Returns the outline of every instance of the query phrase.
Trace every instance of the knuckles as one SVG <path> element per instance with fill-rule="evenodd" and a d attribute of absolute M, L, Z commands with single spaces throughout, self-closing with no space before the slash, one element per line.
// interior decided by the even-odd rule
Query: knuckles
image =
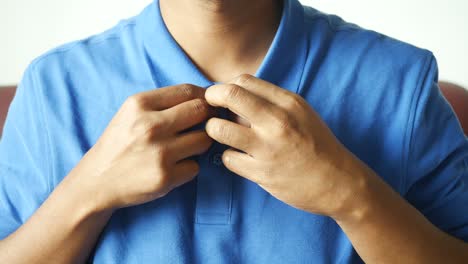
<path fill-rule="evenodd" d="M 293 120 L 287 112 L 281 110 L 274 114 L 274 118 L 273 118 L 275 125 L 275 129 L 276 135 L 286 135 L 289 131 L 289 129 L 292 125 Z"/>
<path fill-rule="evenodd" d="M 254 77 L 252 75 L 248 74 L 242 74 L 233 79 L 233 83 L 238 85 L 241 86 L 248 85 L 248 84 Z"/>
<path fill-rule="evenodd" d="M 301 110 L 304 106 L 305 104 L 304 99 L 300 96 L 296 94 L 292 94 L 288 96 L 287 96 L 283 99 L 283 103 L 284 107 L 285 108 L 290 111 L 297 111 Z"/>
<path fill-rule="evenodd" d="M 171 178 L 169 173 L 165 170 L 163 172 L 162 170 L 158 176 L 157 176 L 153 182 L 155 188 L 166 188 L 170 187 L 171 183 Z"/>
<path fill-rule="evenodd" d="M 219 137 L 220 131 L 220 129 L 219 120 L 215 118 L 212 118 L 208 120 L 206 124 L 205 129 L 209 137 L 210 136 Z"/>
<path fill-rule="evenodd" d="M 153 122 L 149 119 L 142 116 L 135 118 L 130 128 L 130 134 L 138 138 L 148 139 L 148 141 L 150 137 L 151 139 L 153 127 Z"/>
<path fill-rule="evenodd" d="M 207 122 L 206 129 L 209 136 L 211 136 L 216 139 L 221 139 L 224 141 L 230 142 L 233 137 L 232 133 L 233 133 L 228 124 L 218 119 L 212 118 Z"/>
<path fill-rule="evenodd" d="M 149 183 L 146 185 L 149 193 L 162 193 L 161 197 L 162 196 L 163 196 L 168 192 L 170 191 L 171 185 L 171 179 L 168 174 L 168 173 L 164 172 L 160 172 L 160 173 L 153 175 L 149 175 Z"/>
<path fill-rule="evenodd" d="M 155 146 L 155 150 L 158 157 L 154 161 L 153 168 L 152 172 L 148 174 L 148 186 L 152 192 L 167 188 L 171 183 L 171 177 L 167 160 L 169 155 L 167 148 Z"/>
<path fill-rule="evenodd" d="M 224 97 L 228 100 L 236 100 L 239 98 L 241 91 L 242 88 L 239 86 L 235 84 L 226 84 L 225 86 L 224 93 Z"/>
<path fill-rule="evenodd" d="M 158 144 L 154 146 L 157 158 L 156 156 L 157 161 L 159 167 L 165 168 L 168 163 L 169 159 L 170 161 L 171 152 L 168 146 L 163 144 Z"/>
<path fill-rule="evenodd" d="M 178 87 L 180 92 L 182 93 L 184 97 L 189 98 L 193 98 L 197 97 L 198 93 L 198 90 L 196 86 L 191 84 L 185 83 L 186 84 L 182 84 Z"/>
<path fill-rule="evenodd" d="M 154 140 L 156 134 L 166 127 L 165 118 L 161 115 L 157 118 L 152 118 L 148 115 L 141 115 L 136 117 L 132 123 L 130 127 L 130 132 L 129 130 L 130 135 L 131 135 L 137 139 L 143 140 L 143 142 L 149 143 Z"/>
<path fill-rule="evenodd" d="M 134 113 L 139 113 L 143 112 L 146 108 L 148 103 L 146 98 L 142 95 L 140 94 L 136 94 L 127 98 L 127 100 L 125 101 L 123 106 L 125 109 Z"/>
<path fill-rule="evenodd" d="M 213 129 L 214 130 L 216 135 L 219 137 L 224 138 L 222 139 L 229 140 L 231 137 L 231 133 L 227 126 L 227 125 L 222 122 L 216 122 Z"/>
<path fill-rule="evenodd" d="M 208 113 L 209 107 L 207 103 L 204 99 L 194 99 L 193 101 L 192 99 L 191 105 L 192 109 L 191 110 L 195 113 L 200 114 L 204 114 Z"/>

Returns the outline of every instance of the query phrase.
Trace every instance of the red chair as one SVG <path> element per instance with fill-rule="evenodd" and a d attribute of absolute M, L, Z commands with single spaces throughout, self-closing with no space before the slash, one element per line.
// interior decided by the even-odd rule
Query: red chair
<path fill-rule="evenodd" d="M 465 135 L 468 135 L 468 90 L 464 89 L 464 88 L 454 84 L 446 82 L 440 82 L 439 85 L 441 90 L 443 94 L 449 102 L 454 110 L 459 120 L 464 131 Z"/>
<path fill-rule="evenodd" d="M 1 136 L 3 129 L 3 127 L 7 113 L 10 103 L 13 98 L 16 91 L 16 87 L 14 86 L 11 86 L 7 87 L 0 87 L 0 136 Z"/>

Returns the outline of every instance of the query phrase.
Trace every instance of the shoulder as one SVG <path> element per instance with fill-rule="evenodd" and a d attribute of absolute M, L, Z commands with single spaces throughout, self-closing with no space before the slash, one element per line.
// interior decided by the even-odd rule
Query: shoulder
<path fill-rule="evenodd" d="M 51 72 L 51 68 L 66 70 L 70 67 L 75 67 L 84 66 L 91 61 L 96 62 L 102 59 L 119 54 L 133 45 L 136 45 L 135 41 L 137 35 L 134 28 L 136 24 L 135 18 L 120 21 L 117 25 L 101 33 L 79 40 L 64 44 L 54 48 L 33 60 L 28 69 L 38 72 Z"/>
<path fill-rule="evenodd" d="M 360 95 L 364 97 L 352 97 L 357 101 L 362 100 L 368 102 L 373 98 L 380 99 L 384 96 L 390 105 L 398 105 L 400 110 L 406 111 L 414 104 L 413 100 L 424 89 L 429 88 L 438 78 L 438 71 L 437 62 L 434 56 L 430 51 L 371 30 L 365 29 L 355 24 L 350 23 L 335 15 L 326 14 L 309 7 L 304 7 L 305 13 L 305 33 L 308 39 L 309 58 L 310 62 L 306 67 L 306 76 L 315 80 L 323 78 L 334 81 L 335 91 L 342 89 L 346 95 Z M 404 100 L 405 104 L 392 104 L 391 100 Z M 321 72 L 320 76 L 310 76 L 311 72 Z"/>
<path fill-rule="evenodd" d="M 424 61 L 433 56 L 431 52 L 427 50 L 372 30 L 366 29 L 355 24 L 346 21 L 337 15 L 327 14 L 308 6 L 304 6 L 305 19 L 304 20 L 306 33 L 310 36 L 318 33 L 319 31 L 329 48 L 328 51 L 331 55 L 335 55 L 350 58 L 360 58 L 362 62 L 379 60 L 377 61 L 384 63 L 381 67 L 390 66 L 396 67 L 401 66 L 406 66 L 410 63 L 419 62 L 424 64 Z"/>
<path fill-rule="evenodd" d="M 414 106 L 416 97 L 425 89 L 429 89 L 433 83 L 438 81 L 438 68 L 436 59 L 430 51 L 372 30 L 365 29 L 355 24 L 350 23 L 335 15 L 326 14 L 309 7 L 305 7 L 305 31 L 309 41 L 309 50 L 320 50 L 320 54 L 309 58 L 319 65 L 319 69 L 306 68 L 306 71 L 320 71 L 323 75 L 310 78 L 327 78 L 334 81 L 335 91 L 342 89 L 343 93 L 353 97 L 356 102 L 363 101 L 367 104 L 375 98 L 375 103 L 381 106 L 382 100 L 390 106 L 398 106 L 394 111 L 401 111 L 408 114 Z"/>
<path fill-rule="evenodd" d="M 130 91 L 131 84 L 140 79 L 141 65 L 145 63 L 140 37 L 137 28 L 138 16 L 121 21 L 113 27 L 101 33 L 79 40 L 68 43 L 55 48 L 36 58 L 30 65 L 26 71 L 25 76 L 31 76 L 38 92 L 45 104 L 49 104 L 54 114 L 65 109 L 75 108 L 79 105 L 92 104 L 106 111 L 114 111 Z"/>

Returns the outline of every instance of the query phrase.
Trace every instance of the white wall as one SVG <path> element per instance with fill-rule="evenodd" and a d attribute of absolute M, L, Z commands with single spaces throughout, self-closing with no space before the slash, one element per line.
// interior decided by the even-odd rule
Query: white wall
<path fill-rule="evenodd" d="M 86 37 L 91 34 L 97 33 L 117 23 L 119 19 L 135 15 L 152 0 L 41 0 L 37 1 L 25 0 L 0 0 L 0 84 L 13 84 L 18 82 L 25 68 L 33 58 L 62 43 Z M 310 5 L 325 12 L 338 14 L 346 20 L 353 22 L 367 28 L 373 29 L 433 51 L 438 59 L 441 79 L 450 80 L 468 87 L 468 0 L 318 0 L 301 0 L 305 4 Z"/>
<path fill-rule="evenodd" d="M 468 89 L 468 0 L 463 0 L 303 0 L 302 2 L 328 13 L 338 14 L 346 20 L 366 28 L 372 29 L 423 48 L 431 50 L 435 55 L 438 61 L 440 79 L 448 80 L 462 85 Z"/>
<path fill-rule="evenodd" d="M 64 43 L 83 38 L 100 32 L 115 25 L 119 20 L 138 14 L 151 0 L 0 0 L 0 85 L 17 83 L 20 79 L 24 70 L 33 59 L 52 48 Z"/>

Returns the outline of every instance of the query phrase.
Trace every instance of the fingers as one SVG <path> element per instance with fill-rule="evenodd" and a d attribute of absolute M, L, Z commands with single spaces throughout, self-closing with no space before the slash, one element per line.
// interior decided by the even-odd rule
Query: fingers
<path fill-rule="evenodd" d="M 273 104 L 263 98 L 258 96 L 239 86 L 231 84 L 226 84 L 222 85 L 216 85 L 211 87 L 206 91 L 205 98 L 210 105 L 223 107 L 228 109 L 250 122 L 251 126 L 267 126 L 277 114 L 278 110 Z"/>
<path fill-rule="evenodd" d="M 152 90 L 140 93 L 132 96 L 133 99 L 138 105 L 147 110 L 159 111 L 175 106 L 184 102 L 198 98 L 203 99 L 206 89 L 194 85 L 188 84 L 180 84 L 182 85 L 171 86 Z"/>
<path fill-rule="evenodd" d="M 276 105 L 281 105 L 285 98 L 294 94 L 273 84 L 263 80 L 247 74 L 243 74 L 233 79 L 229 83 L 237 85 L 244 88 L 252 93 L 265 99 L 271 102 Z"/>
<path fill-rule="evenodd" d="M 228 149 L 223 153 L 222 160 L 227 169 L 245 178 L 257 183 L 260 183 L 261 177 L 260 173 L 254 173 L 259 171 L 257 167 L 257 163 L 255 159 L 247 154 L 237 151 L 233 149 Z"/>
<path fill-rule="evenodd" d="M 301 112 L 301 109 L 308 108 L 310 107 L 308 103 L 299 95 L 277 86 L 273 84 L 255 77 L 247 74 L 244 74 L 237 77 L 230 81 L 230 83 L 240 86 L 254 94 L 265 99 L 275 105 L 280 107 L 285 110 L 291 112 Z"/>
<path fill-rule="evenodd" d="M 207 151 L 214 141 L 207 135 L 205 131 L 195 131 L 189 132 L 178 136 L 169 143 L 169 148 L 172 154 L 172 158 L 174 163 L 192 156 L 201 154 Z"/>
<path fill-rule="evenodd" d="M 210 117 L 214 115 L 214 110 L 207 103 L 204 99 L 194 99 L 180 104 L 155 114 L 157 117 L 155 118 L 162 118 L 164 121 L 164 130 L 172 132 L 179 132 L 191 127 L 202 122 L 206 120 Z"/>
<path fill-rule="evenodd" d="M 227 120 L 222 119 L 218 118 L 212 118 L 208 120 L 205 128 L 208 135 L 215 140 L 221 143 L 243 151 L 252 155 L 254 154 L 252 152 L 254 149 L 253 143 L 255 135 L 251 129 L 246 127 Z"/>
<path fill-rule="evenodd" d="M 199 170 L 199 166 L 195 161 L 191 160 L 183 160 L 175 165 L 172 172 L 173 188 L 179 187 L 180 186 L 190 181 L 198 174 Z"/>

